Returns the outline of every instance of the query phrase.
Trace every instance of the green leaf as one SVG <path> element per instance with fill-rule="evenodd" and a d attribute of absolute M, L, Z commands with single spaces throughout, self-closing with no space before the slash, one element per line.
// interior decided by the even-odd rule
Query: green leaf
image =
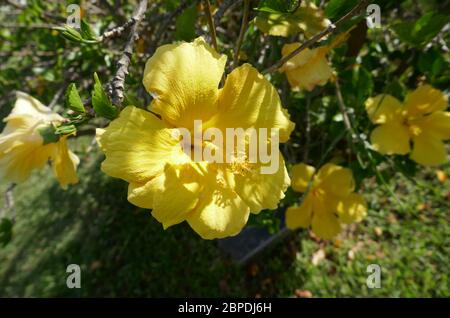
<path fill-rule="evenodd" d="M 449 21 L 447 16 L 431 12 L 426 14 L 417 21 L 414 26 L 413 33 L 417 39 L 419 39 L 423 44 L 423 42 L 427 43 L 433 39 L 440 31 L 445 25 Z"/>
<path fill-rule="evenodd" d="M 56 132 L 56 127 L 51 124 L 47 125 L 38 129 L 39 134 L 42 136 L 43 140 L 43 145 L 48 145 L 46 144 L 54 143 L 58 142 L 60 137 Z"/>
<path fill-rule="evenodd" d="M 448 67 L 447 63 L 443 57 L 441 56 L 443 55 L 439 55 L 434 61 L 432 65 L 431 73 L 433 77 L 439 76 L 444 70 L 449 69 L 446 67 Z"/>
<path fill-rule="evenodd" d="M 411 21 L 403 22 L 393 25 L 392 28 L 399 38 L 404 42 L 413 46 L 422 46 L 426 44 L 432 40 L 440 31 L 445 25 L 448 21 L 448 18 L 444 15 L 432 12 L 426 14 L 416 21 L 414 22 Z"/>
<path fill-rule="evenodd" d="M 111 120 L 115 119 L 118 115 L 118 109 L 114 106 L 112 104 L 110 100 L 104 90 L 102 84 L 99 79 L 97 73 L 94 73 L 94 81 L 95 79 L 94 89 L 92 92 L 92 104 L 95 111 L 98 116 L 104 117 Z"/>
<path fill-rule="evenodd" d="M 372 95 L 374 84 L 371 73 L 367 69 L 363 68 L 365 67 L 355 68 L 353 75 L 353 86 L 355 89 L 354 93 L 357 97 L 358 102 L 362 105 L 365 100 Z"/>
<path fill-rule="evenodd" d="M 13 225 L 12 221 L 6 218 L 2 218 L 1 220 L 0 218 L 0 245 L 1 243 L 4 247 L 5 246 L 11 241 L 12 237 L 12 233 Z"/>
<path fill-rule="evenodd" d="M 82 19 L 81 22 L 81 34 L 83 38 L 83 39 L 90 40 L 97 40 L 97 36 L 96 34 L 88 23 Z"/>
<path fill-rule="evenodd" d="M 164 12 L 174 11 L 175 10 L 180 6 L 181 0 L 167 0 L 163 1 L 163 6 Z"/>
<path fill-rule="evenodd" d="M 175 39 L 177 40 L 190 41 L 196 37 L 195 24 L 197 16 L 197 10 L 196 6 L 192 6 L 187 9 L 177 18 L 175 28 Z"/>
<path fill-rule="evenodd" d="M 126 94 L 125 94 L 124 98 L 123 105 L 128 106 L 133 106 L 141 108 L 145 108 L 141 105 L 143 105 L 143 102 L 136 96 L 130 93 Z"/>
<path fill-rule="evenodd" d="M 75 125 L 71 124 L 63 124 L 56 128 L 55 133 L 55 134 L 62 135 L 69 135 L 74 134 L 77 130 Z"/>
<path fill-rule="evenodd" d="M 439 76 L 445 72 L 448 68 L 448 63 L 442 55 L 437 49 L 432 48 L 427 51 L 420 54 L 417 65 L 420 72 L 427 75 L 431 78 L 435 78 Z"/>
<path fill-rule="evenodd" d="M 276 13 L 291 13 L 295 12 L 298 8 L 300 6 L 301 2 L 300 0 L 263 0 L 260 4 L 256 10 L 259 11 L 263 12 Z"/>
<path fill-rule="evenodd" d="M 349 12 L 352 8 L 356 6 L 358 2 L 358 0 L 332 0 L 327 3 L 327 4 L 325 8 L 325 13 L 327 17 L 333 21 L 335 21 Z"/>
<path fill-rule="evenodd" d="M 413 35 L 411 31 L 414 27 L 415 23 L 413 22 L 404 22 L 402 23 L 396 24 L 392 26 L 392 29 L 402 41 L 410 44 L 415 45 L 415 40 Z"/>
<path fill-rule="evenodd" d="M 72 41 L 73 42 L 79 43 L 83 41 L 83 37 L 82 36 L 78 31 L 73 28 L 69 26 L 66 26 L 58 30 L 62 31 L 61 35 L 68 40 Z"/>
<path fill-rule="evenodd" d="M 65 99 L 66 106 L 70 109 L 77 112 L 84 113 L 85 113 L 85 109 L 77 89 L 75 83 L 71 83 L 68 87 L 66 92 Z"/>
<path fill-rule="evenodd" d="M 408 177 L 413 177 L 416 175 L 418 166 L 415 162 L 411 160 L 408 156 L 397 156 L 393 159 L 395 166 L 396 170 Z"/>

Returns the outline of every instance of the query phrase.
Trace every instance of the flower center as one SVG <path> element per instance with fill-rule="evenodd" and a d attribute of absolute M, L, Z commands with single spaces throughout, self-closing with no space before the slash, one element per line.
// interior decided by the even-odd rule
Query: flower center
<path fill-rule="evenodd" d="M 411 136 L 418 136 L 422 133 L 422 129 L 419 126 L 415 125 L 409 125 L 409 132 Z"/>
<path fill-rule="evenodd" d="M 403 125 L 408 128 L 409 133 L 411 137 L 415 137 L 419 136 L 422 132 L 422 128 L 418 125 L 417 124 L 414 118 L 405 118 L 403 122 Z"/>
<path fill-rule="evenodd" d="M 319 188 L 314 188 L 311 190 L 314 197 L 319 198 L 324 196 L 325 192 L 323 189 Z"/>
<path fill-rule="evenodd" d="M 253 164 L 248 161 L 248 159 L 243 160 L 245 161 L 239 160 L 240 161 L 235 161 L 229 164 L 228 165 L 230 169 L 233 174 L 238 175 L 244 176 L 249 174 L 252 173 L 253 168 L 255 164 Z"/>

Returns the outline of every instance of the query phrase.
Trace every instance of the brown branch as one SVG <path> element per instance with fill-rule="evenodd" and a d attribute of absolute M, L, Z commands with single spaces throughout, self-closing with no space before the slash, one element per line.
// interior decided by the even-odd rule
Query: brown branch
<path fill-rule="evenodd" d="M 352 139 L 358 138 L 353 128 L 349 117 L 346 108 L 345 103 L 343 99 L 339 82 L 340 81 L 337 77 L 335 82 L 336 90 L 336 94 L 340 110 L 343 117 L 344 124 L 347 130 L 351 135 Z"/>
<path fill-rule="evenodd" d="M 135 42 L 139 37 L 139 26 L 145 14 L 147 8 L 147 4 L 148 0 L 141 0 L 138 6 L 133 15 L 132 20 L 135 20 L 122 55 L 117 64 L 117 69 L 116 74 L 111 83 L 111 89 L 112 101 L 114 105 L 121 106 L 124 96 L 124 91 L 125 79 L 129 72 L 128 68 L 131 61 L 131 59 Z"/>
<path fill-rule="evenodd" d="M 307 96 L 307 101 L 305 107 L 305 143 L 303 157 L 303 162 L 307 164 L 309 159 L 309 155 L 311 139 L 310 137 L 311 127 L 310 104 L 311 106 L 311 96 L 309 93 Z"/>
<path fill-rule="evenodd" d="M 315 35 L 311 38 L 305 41 L 302 45 L 292 52 L 278 61 L 270 67 L 263 71 L 263 75 L 264 74 L 270 73 L 275 71 L 282 66 L 288 61 L 301 52 L 307 48 L 309 48 L 316 44 L 320 40 L 324 37 L 332 33 L 340 26 L 345 22 L 355 16 L 359 14 L 362 9 L 368 4 L 369 0 L 363 0 L 357 5 L 349 12 L 341 18 L 335 23 L 330 24 L 327 28 Z"/>
<path fill-rule="evenodd" d="M 55 94 L 50 103 L 48 106 L 51 109 L 53 109 L 63 95 L 66 89 L 65 84 L 62 86 L 61 86 Z"/>
<path fill-rule="evenodd" d="M 6 0 L 8 4 L 9 4 L 18 9 L 24 9 L 24 7 L 18 3 L 12 0 Z"/>
<path fill-rule="evenodd" d="M 111 38 L 114 38 L 120 36 L 126 30 L 136 23 L 136 21 L 135 17 L 132 17 L 131 19 L 126 22 L 122 25 L 109 30 L 104 32 L 99 38 L 100 43 L 101 42 Z"/>
<path fill-rule="evenodd" d="M 209 29 L 211 34 L 211 38 L 213 46 L 218 53 L 217 35 L 216 34 L 215 26 L 211 11 L 211 6 L 209 0 L 204 0 L 205 4 L 205 13 L 207 17 Z"/>
<path fill-rule="evenodd" d="M 242 22 L 239 35 L 236 46 L 234 54 L 233 65 L 233 67 L 236 67 L 239 59 L 239 55 L 241 48 L 244 36 L 247 29 L 249 13 L 250 11 L 250 0 L 244 0 L 244 11 L 242 19 Z"/>

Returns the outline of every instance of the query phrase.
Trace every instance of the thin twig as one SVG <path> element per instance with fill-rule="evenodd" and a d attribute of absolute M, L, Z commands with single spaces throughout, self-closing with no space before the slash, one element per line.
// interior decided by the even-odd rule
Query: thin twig
<path fill-rule="evenodd" d="M 24 7 L 20 4 L 12 0 L 6 0 L 8 4 L 9 4 L 13 6 L 18 9 L 24 9 Z"/>
<path fill-rule="evenodd" d="M 227 11 L 240 4 L 241 1 L 244 1 L 242 0 L 227 0 L 223 1 L 216 12 L 214 16 L 214 23 L 217 27 L 220 23 L 221 18 L 225 15 L 226 11 Z"/>
<path fill-rule="evenodd" d="M 211 10 L 211 6 L 209 0 L 205 0 L 205 13 L 207 17 L 209 28 L 211 35 L 212 44 L 216 51 L 218 51 L 217 39 L 214 21 L 212 15 Z"/>
<path fill-rule="evenodd" d="M 346 128 L 351 135 L 352 139 L 356 138 L 357 137 L 353 128 L 343 99 L 339 82 L 339 78 L 336 78 L 335 84 L 336 90 L 336 94 L 340 110 L 343 117 L 344 124 Z"/>
<path fill-rule="evenodd" d="M 310 113 L 311 95 L 309 94 L 308 93 L 305 108 L 305 143 L 303 157 L 303 162 L 307 163 L 309 159 L 310 138 L 311 124 Z"/>
<path fill-rule="evenodd" d="M 244 11 L 242 19 L 242 22 L 239 35 L 236 46 L 234 54 L 233 65 L 233 67 L 236 67 L 239 59 L 239 55 L 241 48 L 244 36 L 247 29 L 250 5 L 250 0 L 244 0 Z"/>
<path fill-rule="evenodd" d="M 357 5 L 349 12 L 341 18 L 335 23 L 330 24 L 327 28 L 315 35 L 311 38 L 305 41 L 302 45 L 292 52 L 286 56 L 279 60 L 274 64 L 262 72 L 264 74 L 270 73 L 275 71 L 282 66 L 289 60 L 307 48 L 311 47 L 324 37 L 332 33 L 341 25 L 348 20 L 355 16 L 359 14 L 362 9 L 366 6 L 369 0 L 363 0 Z"/>
<path fill-rule="evenodd" d="M 136 21 L 135 17 L 132 17 L 132 18 L 122 25 L 109 30 L 104 32 L 99 38 L 100 43 L 101 42 L 111 38 L 117 37 L 119 36 L 126 30 L 136 23 Z"/>
<path fill-rule="evenodd" d="M 55 94 L 52 100 L 48 106 L 51 109 L 53 109 L 56 104 L 57 104 L 64 93 L 66 88 L 65 86 L 66 86 L 64 82 L 64 85 L 60 87 L 56 93 Z"/>
<path fill-rule="evenodd" d="M 125 79 L 130 70 L 128 70 L 132 55 L 135 42 L 139 37 L 138 30 L 139 32 L 139 26 L 145 14 L 147 8 L 147 4 L 148 0 L 141 0 L 132 18 L 135 22 L 132 27 L 130 34 L 122 55 L 117 64 L 117 71 L 115 76 L 111 82 L 112 96 L 112 101 L 114 105 L 120 106 L 124 98 L 124 89 Z"/>
<path fill-rule="evenodd" d="M 28 24 L 9 23 L 0 23 L 0 28 L 11 29 L 22 29 L 20 28 L 29 29 L 52 29 L 50 30 L 56 29 L 60 29 L 60 26 L 52 24 L 44 24 L 46 23 L 38 24 L 34 24 L 26 25 Z"/>
<path fill-rule="evenodd" d="M 13 183 L 12 183 L 7 188 L 4 194 L 4 201 L 5 201 L 3 209 L 0 210 L 0 217 L 5 217 L 7 212 L 14 208 L 14 202 L 13 189 L 15 188 L 15 184 Z M 13 215 L 13 223 L 15 219 L 15 215 Z"/>
<path fill-rule="evenodd" d="M 153 54 L 157 47 L 163 35 L 167 30 L 172 21 L 191 5 L 196 3 L 200 0 L 193 1 L 189 0 L 183 0 L 179 5 L 175 11 L 161 15 L 161 22 L 158 28 L 155 33 L 153 42 L 149 46 L 147 52 Z"/>

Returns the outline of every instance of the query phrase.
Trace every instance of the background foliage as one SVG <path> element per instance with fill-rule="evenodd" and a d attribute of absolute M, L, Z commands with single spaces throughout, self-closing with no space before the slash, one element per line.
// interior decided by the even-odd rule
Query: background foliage
<path fill-rule="evenodd" d="M 108 121 L 98 117 L 79 127 L 80 138 L 72 142 L 82 160 L 80 168 L 80 184 L 65 191 L 59 189 L 47 170 L 35 173 L 32 179 L 14 189 L 15 205 L 0 222 L 0 239 L 6 246 L 0 249 L 0 296 L 9 296 L 369 296 L 449 296 L 448 277 L 450 182 L 446 177 L 450 171 L 448 164 L 440 170 L 420 168 L 406 156 L 386 158 L 368 149 L 365 141 L 372 128 L 362 104 L 369 96 L 388 93 L 402 100 L 407 92 L 425 82 L 448 93 L 449 82 L 448 21 L 450 6 L 448 1 L 403 0 L 395 1 L 380 1 L 382 28 L 368 30 L 363 19 L 353 19 L 349 24 L 357 25 L 346 45 L 335 49 L 331 57 L 355 134 L 346 131 L 333 82 L 308 93 L 292 93 L 283 74 L 273 73 L 270 77 L 298 128 L 282 151 L 290 164 L 302 161 L 316 165 L 330 160 L 351 167 L 370 207 L 369 215 L 363 223 L 349 228 L 333 242 L 320 241 L 306 231 L 293 234 L 243 267 L 236 266 L 217 247 L 216 241 L 202 241 L 183 224 L 165 231 L 148 213 L 133 206 L 125 200 L 126 184 L 103 175 L 98 168 L 102 157 L 89 137 L 94 126 L 105 125 Z M 94 72 L 103 84 L 111 80 L 126 40 L 125 35 L 98 43 L 79 43 L 67 40 L 55 27 L 64 25 L 68 3 L 79 3 L 83 9 L 83 18 L 97 36 L 127 21 L 138 1 L 47 1 L 29 0 L 26 8 L 8 1 L 0 3 L 0 118 L 6 117 L 13 105 L 15 89 L 25 91 L 58 111 L 67 112 L 65 95 L 70 83 L 75 83 L 82 101 L 88 100 L 93 90 L 100 94 L 94 80 Z M 151 101 L 141 84 L 144 63 L 159 45 L 178 40 L 191 40 L 199 35 L 209 38 L 207 23 L 200 1 L 150 1 L 127 79 L 125 103 L 143 107 Z M 280 59 L 282 45 L 299 39 L 267 36 L 255 27 L 253 17 L 270 12 L 289 14 L 296 6 L 296 1 L 251 1 L 251 22 L 245 35 L 239 62 L 249 62 L 262 71 Z M 231 61 L 242 18 L 241 0 L 224 13 L 219 11 L 232 1 L 211 1 L 216 11 L 217 31 L 220 49 Z M 330 20 L 335 21 L 351 9 L 358 1 L 316 1 Z M 65 267 L 71 263 L 81 264 L 83 272 L 82 290 L 70 290 L 65 287 Z M 366 265 L 378 262 L 383 268 L 382 289 L 370 290 L 365 286 Z M 267 211 L 250 222 L 275 228 L 276 222 L 272 211 Z M 289 191 L 282 207 L 298 201 L 298 194 Z M 87 28 L 82 36 L 94 38 Z M 2 182 L 2 192 L 8 187 Z"/>

